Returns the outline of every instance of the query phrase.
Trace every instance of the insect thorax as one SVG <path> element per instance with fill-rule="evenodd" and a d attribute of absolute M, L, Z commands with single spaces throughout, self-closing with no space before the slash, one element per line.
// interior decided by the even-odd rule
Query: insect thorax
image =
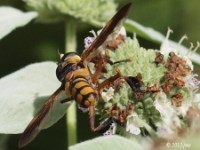
<path fill-rule="evenodd" d="M 70 52 L 65 54 L 63 54 L 65 55 L 61 54 L 61 58 L 59 62 L 58 61 L 58 65 L 56 71 L 56 75 L 59 81 L 60 80 L 62 82 L 64 81 L 65 77 L 69 72 L 74 71 L 80 68 L 80 65 L 77 64 L 80 63 L 81 59 L 79 55 L 74 52 Z"/>

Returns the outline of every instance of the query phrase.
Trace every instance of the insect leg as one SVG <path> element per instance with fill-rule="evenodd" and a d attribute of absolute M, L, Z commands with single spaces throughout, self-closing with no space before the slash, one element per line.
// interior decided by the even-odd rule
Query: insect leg
<path fill-rule="evenodd" d="M 111 65 L 113 65 L 124 62 L 128 62 L 132 60 L 130 59 L 124 59 L 122 60 L 116 61 L 114 62 L 110 60 L 107 62 Z"/>
<path fill-rule="evenodd" d="M 117 74 L 116 74 L 113 76 L 112 76 L 109 78 L 105 80 L 101 83 L 100 83 L 98 87 L 98 91 L 99 91 L 105 87 L 110 85 L 116 80 L 122 77 L 121 73 L 119 73 L 121 72 L 117 70 Z"/>
<path fill-rule="evenodd" d="M 103 59 L 103 58 L 100 54 L 99 58 L 95 73 L 92 75 L 92 81 L 95 85 L 96 84 L 98 80 L 101 75 L 102 70 L 103 66 L 103 62 L 104 64 Z"/>
<path fill-rule="evenodd" d="M 138 92 L 144 93 L 151 92 L 159 92 L 159 90 L 147 90 L 141 89 L 142 83 L 141 85 L 141 80 L 136 77 L 130 76 L 123 76 L 124 79 L 129 85 L 133 91 Z"/>
<path fill-rule="evenodd" d="M 131 60 L 131 58 L 124 59 L 117 61 L 114 62 L 110 59 L 109 52 L 110 51 L 106 50 L 104 55 L 102 56 L 105 62 L 111 64 L 109 65 L 113 65 L 124 62 L 130 62 Z"/>
<path fill-rule="evenodd" d="M 96 128 L 95 125 L 95 115 L 94 106 L 90 106 L 89 109 L 89 114 L 90 126 L 91 130 L 95 132 L 99 131 L 104 132 L 109 129 L 110 125 L 114 122 L 113 121 L 111 117 L 109 118 L 98 126 Z"/>

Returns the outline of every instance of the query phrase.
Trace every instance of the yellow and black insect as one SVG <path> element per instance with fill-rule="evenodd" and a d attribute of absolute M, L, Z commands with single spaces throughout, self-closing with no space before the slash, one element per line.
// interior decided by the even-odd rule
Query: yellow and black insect
<path fill-rule="evenodd" d="M 57 68 L 56 72 L 57 78 L 61 81 L 61 85 L 50 97 L 39 112 L 35 116 L 29 124 L 23 133 L 19 141 L 19 147 L 23 147 L 32 141 L 40 131 L 40 126 L 47 115 L 51 109 L 59 94 L 64 90 L 67 96 L 67 99 L 61 101 L 61 103 L 67 102 L 73 100 L 75 100 L 80 106 L 84 108 L 88 108 L 89 112 L 90 126 L 92 131 L 98 131 L 104 129 L 106 125 L 101 123 L 98 127 L 95 127 L 95 115 L 94 108 L 101 89 L 111 84 L 117 79 L 121 78 L 122 76 L 119 72 L 115 75 L 106 80 L 101 83 L 98 83 L 98 79 L 101 75 L 104 60 L 100 53 L 97 49 L 105 42 L 107 38 L 117 27 L 121 22 L 127 15 L 128 11 L 131 5 L 130 3 L 120 9 L 106 25 L 101 32 L 87 49 L 85 49 L 81 56 L 74 52 L 67 53 L 62 56 Z M 99 60 L 94 74 L 91 73 L 88 67 L 88 62 L 90 62 L 93 58 L 98 56 Z M 128 77 L 123 77 L 129 84 L 134 90 L 138 90 L 140 86 L 138 81 L 133 77 L 129 79 Z"/>

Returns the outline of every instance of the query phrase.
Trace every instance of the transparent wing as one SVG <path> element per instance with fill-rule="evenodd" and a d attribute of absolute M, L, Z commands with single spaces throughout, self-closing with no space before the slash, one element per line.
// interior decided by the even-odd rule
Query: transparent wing
<path fill-rule="evenodd" d="M 49 98 L 45 103 L 41 109 L 34 117 L 28 125 L 21 136 L 19 141 L 18 145 L 20 148 L 23 147 L 29 143 L 37 136 L 41 129 L 45 128 L 45 120 L 48 120 L 48 116 L 50 116 L 49 114 L 51 109 L 52 109 L 55 102 L 60 94 L 63 90 L 63 86 L 60 86 Z"/>

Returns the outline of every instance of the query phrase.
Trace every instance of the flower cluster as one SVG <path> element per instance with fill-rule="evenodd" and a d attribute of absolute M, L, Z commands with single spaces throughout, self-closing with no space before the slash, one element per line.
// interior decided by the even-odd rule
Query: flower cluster
<path fill-rule="evenodd" d="M 81 21 L 89 23 L 95 25 L 102 25 L 102 22 L 104 22 L 111 18 L 114 13 L 117 6 L 114 2 L 113 0 L 108 1 L 104 0 L 99 1 L 87 0 L 81 0 L 83 1 L 77 0 L 56 0 L 58 1 L 52 0 L 23 0 L 30 9 L 35 10 L 37 11 L 39 15 L 37 19 L 38 21 L 43 22 L 56 22 L 65 20 L 67 21 L 77 19 L 77 21 Z"/>
<path fill-rule="evenodd" d="M 120 71 L 123 76 L 132 76 L 138 79 L 141 85 L 140 91 L 135 91 L 122 79 L 116 80 L 110 87 L 106 88 L 101 91 L 101 96 L 96 106 L 97 114 L 100 115 L 102 120 L 111 117 L 113 118 L 113 123 L 110 128 L 104 135 L 116 134 L 131 135 L 155 135 L 164 138 L 173 138 L 178 134 L 178 130 L 188 125 L 188 114 L 193 108 L 194 98 L 200 82 L 195 78 L 196 76 L 193 72 L 193 67 L 192 63 L 188 57 L 180 55 L 177 51 L 172 49 L 167 53 L 163 53 L 162 51 L 142 48 L 135 37 L 132 39 L 123 34 L 123 36 L 116 36 L 111 40 L 107 40 L 104 44 L 107 49 L 111 49 L 109 52 L 109 59 L 113 62 L 126 59 L 129 59 L 130 61 L 114 64 L 107 63 L 105 66 L 106 71 L 102 75 L 100 82 L 116 74 L 116 69 Z M 103 56 L 104 52 L 102 52 Z"/>

